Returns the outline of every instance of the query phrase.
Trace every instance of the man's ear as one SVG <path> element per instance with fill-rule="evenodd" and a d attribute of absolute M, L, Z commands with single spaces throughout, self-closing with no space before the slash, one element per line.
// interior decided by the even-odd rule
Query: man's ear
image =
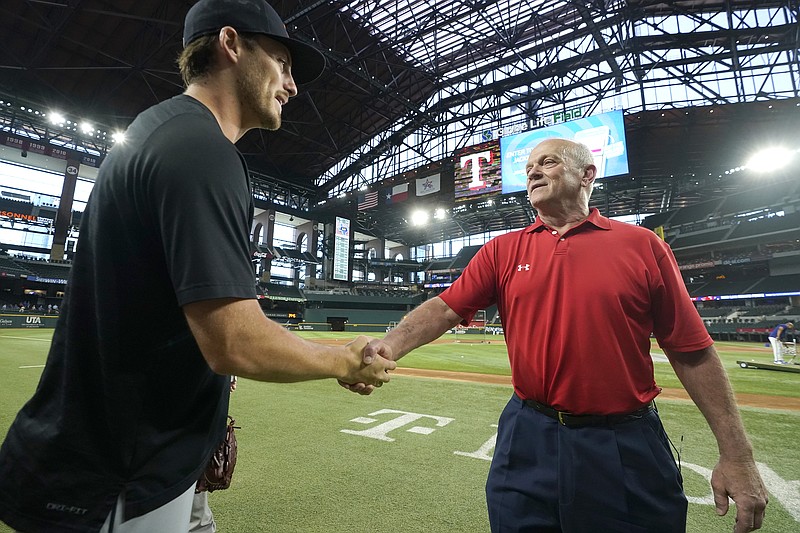
<path fill-rule="evenodd" d="M 584 186 L 591 186 L 595 180 L 597 176 L 597 167 L 593 164 L 591 164 L 586 167 L 581 181 Z"/>
<path fill-rule="evenodd" d="M 219 51 L 227 62 L 235 63 L 239 61 L 242 44 L 241 37 L 235 29 L 229 26 L 225 26 L 219 30 L 217 37 L 218 39 Z"/>

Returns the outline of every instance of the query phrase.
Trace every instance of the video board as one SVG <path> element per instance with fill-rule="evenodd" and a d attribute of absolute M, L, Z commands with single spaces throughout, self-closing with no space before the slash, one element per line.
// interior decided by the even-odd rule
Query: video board
<path fill-rule="evenodd" d="M 530 151 L 540 142 L 549 138 L 566 138 L 585 144 L 592 152 L 597 170 L 597 179 L 625 174 L 629 173 L 628 156 L 623 115 L 621 110 L 610 112 L 578 119 L 535 130 L 528 131 L 500 139 L 500 151 L 502 186 L 502 193 L 507 194 L 526 190 L 526 177 L 525 168 Z"/>
<path fill-rule="evenodd" d="M 454 158 L 454 179 L 455 201 L 459 202 L 499 193 L 502 189 L 500 167 L 501 160 L 500 143 L 497 139 L 488 142 L 463 148 L 456 152 Z"/>
<path fill-rule="evenodd" d="M 349 219 L 335 216 L 334 243 L 333 280 L 350 281 L 350 247 L 352 238 L 350 229 L 351 223 Z"/>

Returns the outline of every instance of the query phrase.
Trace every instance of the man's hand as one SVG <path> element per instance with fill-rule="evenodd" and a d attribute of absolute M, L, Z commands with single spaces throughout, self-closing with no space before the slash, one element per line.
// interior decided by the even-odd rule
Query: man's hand
<path fill-rule="evenodd" d="M 368 339 L 368 343 L 363 347 L 363 351 L 361 356 L 363 364 L 370 365 L 375 361 L 387 360 L 395 365 L 388 370 L 396 369 L 396 364 L 392 360 L 392 351 L 390 346 L 380 339 Z M 346 382 L 342 380 L 338 380 L 339 384 L 352 392 L 362 395 L 369 395 L 375 390 L 376 386 L 362 382 Z M 364 337 L 359 337 L 347 346 L 358 342 Z"/>
<path fill-rule="evenodd" d="M 391 360 L 395 360 L 392 348 L 382 339 L 370 339 L 366 346 L 363 348 L 363 362 L 366 364 L 371 364 L 376 357 L 382 357 Z"/>
<path fill-rule="evenodd" d="M 341 380 L 337 380 L 340 385 L 341 386 L 355 393 L 362 395 L 370 395 L 374 391 L 376 387 L 362 383 L 354 383 L 352 384 L 346 383 Z"/>
<path fill-rule="evenodd" d="M 736 503 L 736 513 L 734 533 L 744 533 L 761 528 L 768 499 L 768 495 L 754 461 L 749 458 L 737 460 L 724 460 L 720 458 L 712 473 L 711 484 L 715 502 L 717 514 L 722 516 L 727 513 L 729 506 L 729 497 Z"/>
<path fill-rule="evenodd" d="M 389 372 L 397 367 L 396 363 L 377 354 L 370 357 L 367 363 L 364 354 L 365 348 L 369 342 L 376 341 L 363 336 L 359 336 L 344 347 L 348 352 L 347 360 L 349 364 L 348 375 L 338 381 L 344 387 L 363 395 L 368 395 L 376 388 L 390 381 Z"/>

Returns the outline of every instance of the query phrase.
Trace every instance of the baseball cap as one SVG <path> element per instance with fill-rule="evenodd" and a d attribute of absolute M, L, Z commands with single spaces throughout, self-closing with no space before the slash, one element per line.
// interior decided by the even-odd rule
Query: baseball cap
<path fill-rule="evenodd" d="M 239 32 L 263 34 L 282 43 L 288 48 L 292 58 L 292 75 L 297 83 L 307 83 L 319 77 L 325 66 L 325 59 L 319 50 L 303 42 L 289 37 L 282 19 L 272 7 L 265 0 L 199 0 L 188 12 L 185 18 L 183 37 L 184 47 L 199 37 L 218 32 L 222 27 L 231 26 Z"/>

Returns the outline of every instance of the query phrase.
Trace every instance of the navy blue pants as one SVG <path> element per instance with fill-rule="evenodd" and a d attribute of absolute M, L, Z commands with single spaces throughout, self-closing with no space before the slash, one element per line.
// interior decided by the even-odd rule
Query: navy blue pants
<path fill-rule="evenodd" d="M 492 533 L 563 532 L 573 533 L 660 532 L 685 532 L 687 501 L 683 492 L 681 475 L 674 460 L 666 434 L 656 410 L 639 419 L 604 427 L 569 428 L 527 406 L 514 394 L 500 417 L 497 440 L 486 488 L 490 524 Z"/>

